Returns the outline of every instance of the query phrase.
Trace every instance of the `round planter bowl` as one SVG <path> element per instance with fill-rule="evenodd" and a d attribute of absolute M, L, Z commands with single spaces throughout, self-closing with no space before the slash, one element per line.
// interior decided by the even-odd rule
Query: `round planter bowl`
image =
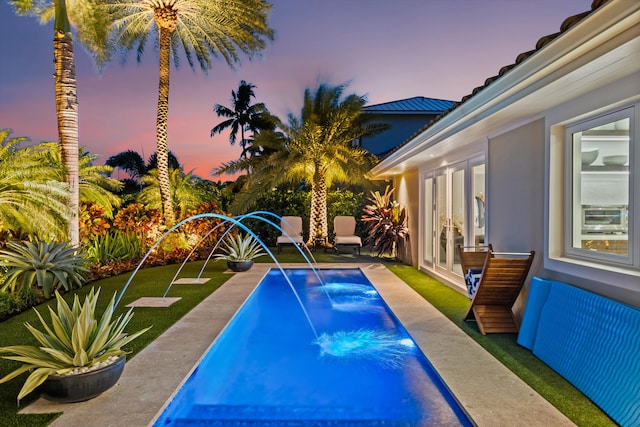
<path fill-rule="evenodd" d="M 228 268 L 235 272 L 241 272 L 249 270 L 252 266 L 253 266 L 254 262 L 253 260 L 247 260 L 245 261 L 227 261 L 227 264 Z"/>
<path fill-rule="evenodd" d="M 85 401 L 93 398 L 115 385 L 123 371 L 126 359 L 125 355 L 121 355 L 116 362 L 97 370 L 79 374 L 69 375 L 52 375 L 48 377 L 43 384 L 39 386 L 38 390 L 43 398 L 51 401 L 63 403 L 68 403 Z"/>

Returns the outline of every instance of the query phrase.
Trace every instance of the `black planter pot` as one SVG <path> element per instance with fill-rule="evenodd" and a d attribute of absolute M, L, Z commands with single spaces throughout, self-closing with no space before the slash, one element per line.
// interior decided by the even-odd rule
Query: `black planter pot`
<path fill-rule="evenodd" d="M 85 401 L 93 398 L 110 388 L 117 382 L 121 375 L 124 368 L 126 357 L 122 354 L 116 362 L 102 368 L 90 372 L 72 375 L 52 375 L 48 377 L 43 384 L 39 386 L 38 390 L 43 398 L 52 401 L 64 403 L 68 403 Z"/>
<path fill-rule="evenodd" d="M 241 272 L 249 270 L 252 266 L 253 266 L 254 262 L 253 260 L 246 260 L 244 261 L 227 261 L 227 264 L 228 268 L 235 272 Z"/>

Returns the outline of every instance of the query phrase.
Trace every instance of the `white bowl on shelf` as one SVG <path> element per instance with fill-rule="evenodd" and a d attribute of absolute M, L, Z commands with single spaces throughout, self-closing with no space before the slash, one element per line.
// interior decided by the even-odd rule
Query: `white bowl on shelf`
<path fill-rule="evenodd" d="M 593 149 L 591 150 L 586 150 L 581 152 L 581 161 L 582 165 L 587 166 L 592 164 L 596 159 L 598 157 L 599 151 L 598 149 Z"/>
<path fill-rule="evenodd" d="M 609 166 L 621 166 L 627 163 L 628 159 L 628 155 L 612 155 L 610 156 L 604 156 L 602 159 L 603 164 Z"/>

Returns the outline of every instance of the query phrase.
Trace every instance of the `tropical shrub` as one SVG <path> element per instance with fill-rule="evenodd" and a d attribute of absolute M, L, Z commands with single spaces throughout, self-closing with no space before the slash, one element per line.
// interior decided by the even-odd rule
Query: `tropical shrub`
<path fill-rule="evenodd" d="M 39 145 L 20 147 L 22 142 L 29 141 L 26 137 L 11 138 L 11 129 L 0 129 L 0 231 L 15 230 L 20 229 L 31 238 L 46 240 L 60 238 L 66 234 L 66 227 L 71 217 L 67 204 L 69 197 L 69 189 L 67 184 L 62 182 L 58 179 L 60 170 L 48 163 L 46 151 Z"/>
<path fill-rule="evenodd" d="M 197 207 L 203 201 L 201 192 L 197 190 L 196 184 L 200 179 L 195 177 L 190 173 L 183 173 L 180 168 L 170 170 L 169 174 L 171 194 L 171 200 L 174 210 L 178 217 L 183 217 L 186 212 Z M 136 201 L 159 211 L 163 210 L 160 189 L 160 185 L 157 169 L 153 169 L 141 178 L 144 185 L 141 191 L 137 194 Z"/>
<path fill-rule="evenodd" d="M 0 231 L 0 249 L 2 249 L 6 246 L 6 242 L 11 241 L 24 241 L 29 240 L 29 234 L 25 233 L 21 228 L 16 229 L 4 230 Z"/>
<path fill-rule="evenodd" d="M 106 165 L 96 165 L 92 164 L 100 157 L 98 155 L 89 153 L 85 147 L 78 147 L 78 187 L 80 200 L 90 204 L 94 204 L 100 207 L 105 216 L 109 218 L 113 218 L 113 209 L 121 205 L 121 200 L 116 194 L 123 186 L 121 182 L 108 176 L 113 172 L 113 167 Z M 56 180 L 62 182 L 65 180 L 64 175 L 65 166 L 62 157 L 61 145 L 57 142 L 43 142 L 34 146 L 41 152 L 43 164 L 53 168 L 57 172 Z"/>
<path fill-rule="evenodd" d="M 23 308 L 24 304 L 21 300 L 20 296 L 16 293 L 12 293 L 4 291 L 0 291 L 0 321 L 8 318 L 15 314 L 19 313 Z"/>
<path fill-rule="evenodd" d="M 146 249 L 150 247 L 161 237 L 163 233 L 161 225 L 161 215 L 159 211 L 155 209 L 149 209 L 139 203 L 133 203 L 118 211 L 113 220 L 113 226 L 119 230 L 126 233 L 133 233 L 144 239 Z"/>
<path fill-rule="evenodd" d="M 105 217 L 105 210 L 96 204 L 84 202 L 81 202 L 79 209 L 79 222 L 80 242 L 82 245 L 86 245 L 90 242 L 95 240 L 99 236 L 104 236 L 111 227 L 111 226 Z"/>
<path fill-rule="evenodd" d="M 127 259 L 137 259 L 141 258 L 145 251 L 145 247 L 143 242 L 139 236 L 133 233 L 121 232 L 114 230 L 101 235 L 97 236 L 93 241 L 89 243 L 86 249 L 87 258 L 92 261 L 98 262 L 111 261 L 115 261 Z"/>
<path fill-rule="evenodd" d="M 408 235 L 406 209 L 391 197 L 394 190 L 387 186 L 382 196 L 379 191 L 371 192 L 372 197 L 369 199 L 373 204 L 365 206 L 363 210 L 362 220 L 366 230 L 365 243 L 372 251 L 377 252 L 377 256 L 381 256 L 386 253 L 396 257 L 398 243 L 404 240 Z"/>
<path fill-rule="evenodd" d="M 22 292 L 27 292 L 26 288 L 32 288 L 36 285 L 44 294 L 45 298 L 50 298 L 54 289 L 61 287 L 68 291 L 73 289 L 75 285 L 81 287 L 85 280 L 82 273 L 87 271 L 84 265 L 86 261 L 82 254 L 76 249 L 71 247 L 67 243 L 25 242 L 15 242 L 9 241 L 5 249 L 0 251 L 0 261 L 5 262 L 9 269 L 0 290 L 8 290 L 13 293 L 18 289 L 23 289 Z"/>
<path fill-rule="evenodd" d="M 90 264 L 87 276 L 88 281 L 92 282 L 98 280 L 114 276 L 134 270 L 140 261 L 139 259 L 126 259 L 122 260 L 112 261 L 95 262 Z M 146 263 L 150 266 L 151 266 L 151 263 Z"/>
<path fill-rule="evenodd" d="M 11 354 L 2 358 L 22 362 L 22 366 L 0 379 L 0 383 L 6 382 L 25 372 L 30 372 L 17 398 L 18 402 L 46 380 L 51 375 L 62 375 L 80 372 L 79 368 L 95 369 L 110 363 L 113 358 L 126 353 L 122 348 L 149 329 L 145 328 L 130 335 L 123 332 L 133 315 L 132 308 L 123 315 L 118 316 L 114 321 L 112 317 L 115 306 L 116 293 L 99 319 L 96 313 L 96 307 L 100 291 L 92 288 L 82 304 L 76 294 L 71 308 L 58 291 L 55 292 L 57 307 L 56 311 L 49 307 L 51 320 L 49 325 L 36 309 L 36 313 L 44 329 L 44 333 L 27 322 L 25 326 L 38 342 L 40 346 L 14 346 L 0 347 L 0 354 Z"/>
<path fill-rule="evenodd" d="M 29 286 L 21 286 L 20 288 L 14 296 L 16 297 L 16 307 L 21 311 L 39 304 L 46 301 L 42 291 L 40 289 Z"/>
<path fill-rule="evenodd" d="M 228 227 L 227 225 L 219 226 L 224 220 L 214 217 L 202 217 L 190 221 L 184 224 L 180 227 L 180 231 L 184 233 L 190 246 L 198 245 L 196 252 L 197 255 L 206 257 L 211 249 L 221 238 Z M 226 216 L 230 216 L 219 209 L 215 200 L 208 203 L 202 203 L 196 208 L 189 211 L 184 218 L 206 213 L 212 213 Z"/>

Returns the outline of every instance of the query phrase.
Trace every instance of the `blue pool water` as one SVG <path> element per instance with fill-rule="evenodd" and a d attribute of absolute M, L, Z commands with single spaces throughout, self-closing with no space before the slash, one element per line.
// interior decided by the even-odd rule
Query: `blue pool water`
<path fill-rule="evenodd" d="M 284 269 L 296 290 L 295 294 L 279 269 L 269 272 L 223 331 L 155 422 L 153 426 L 407 426 L 468 426 L 472 425 L 422 353 L 364 275 L 359 269 L 318 270 L 327 286 L 322 287 L 311 269 Z"/>

